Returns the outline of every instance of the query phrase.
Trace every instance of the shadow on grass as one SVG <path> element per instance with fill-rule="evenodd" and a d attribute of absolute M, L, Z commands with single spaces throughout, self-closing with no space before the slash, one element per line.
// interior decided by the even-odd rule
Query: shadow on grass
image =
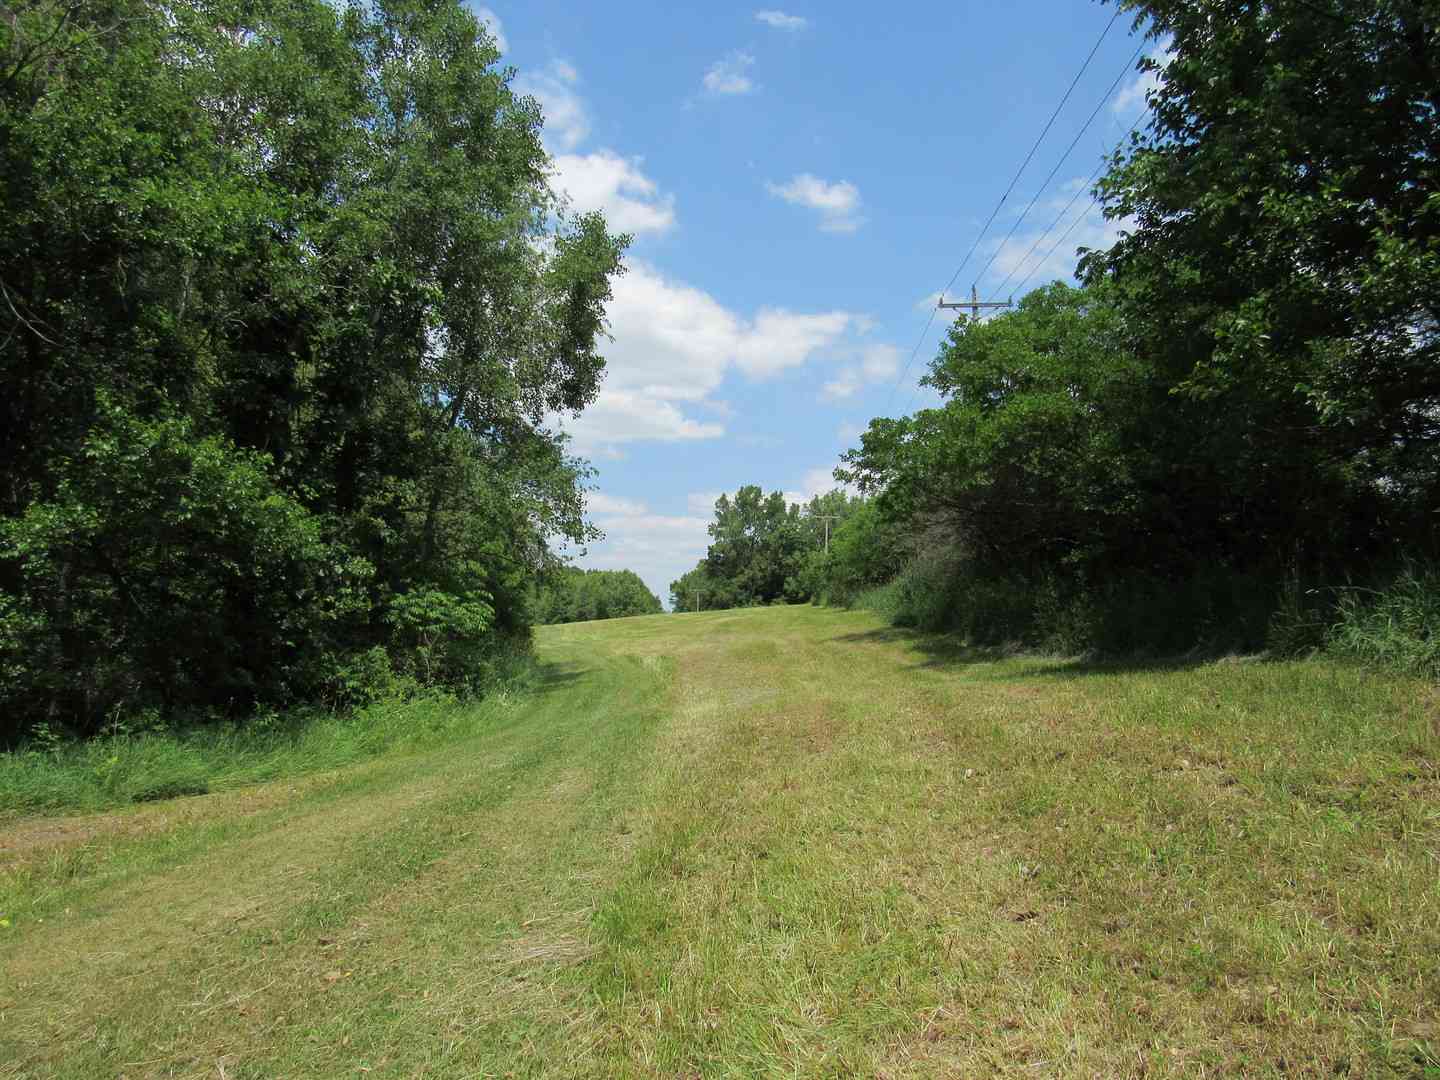
<path fill-rule="evenodd" d="M 828 640 L 848 644 L 904 644 L 925 658 L 913 667 L 921 669 L 951 670 L 1010 661 L 1016 666 L 978 676 L 992 681 L 1012 681 L 1045 678 L 1060 680 L 1085 678 L 1100 675 L 1181 672 L 1205 666 L 1229 654 L 1223 651 L 1195 651 L 1178 656 L 1160 657 L 1061 657 L 1029 651 L 1017 646 L 974 646 L 951 634 L 927 632 L 901 627 L 886 627 L 880 629 L 839 635 Z"/>
<path fill-rule="evenodd" d="M 537 693 L 551 693 L 564 688 L 584 677 L 590 669 L 572 664 L 550 662 L 539 664 L 535 687 Z"/>

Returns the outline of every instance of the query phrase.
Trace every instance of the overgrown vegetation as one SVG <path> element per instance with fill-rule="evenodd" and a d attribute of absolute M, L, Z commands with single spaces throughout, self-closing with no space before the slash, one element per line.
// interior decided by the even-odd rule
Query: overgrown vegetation
<path fill-rule="evenodd" d="M 537 102 L 514 95 L 491 39 L 458 0 L 391 0 L 338 7 L 320 0 L 234 4 L 224 0 L 21 0 L 0 11 L 0 686 L 0 746 L 32 731 L 89 735 L 142 715 L 170 724 L 230 723 L 298 706 L 349 706 L 377 698 L 398 680 L 462 693 L 482 690 L 496 665 L 528 640 L 527 596 L 557 537 L 580 542 L 594 535 L 583 519 L 586 470 L 545 421 L 591 402 L 604 366 L 596 347 L 623 244 L 596 214 L 568 219 L 550 189 Z"/>
<path fill-rule="evenodd" d="M 15 813 L 97 811 L 135 803 L 220 792 L 281 779 L 293 779 L 362 762 L 387 753 L 412 752 L 455 742 L 493 727 L 535 683 L 525 668 L 502 680 L 491 678 L 483 704 L 433 692 L 408 698 L 396 695 L 343 713 L 304 711 L 247 718 L 247 722 L 176 731 L 153 717 L 133 718 L 134 728 L 117 727 L 86 740 L 51 738 L 43 728 L 22 751 L 0 754 L 0 815 Z"/>
<path fill-rule="evenodd" d="M 1330 651 L 1381 666 L 1440 679 L 1440 573 L 1409 568 L 1388 587 L 1378 591 L 1355 589 L 1345 590 L 1338 601 L 1338 619 L 1328 630 L 1326 643 Z"/>
<path fill-rule="evenodd" d="M 874 420 L 837 475 L 873 496 L 881 552 L 906 551 L 907 567 L 894 579 L 868 572 L 869 599 L 900 624 L 958 632 L 977 644 L 1018 643 L 1071 653 L 1174 653 L 1196 648 L 1298 651 L 1319 646 L 1419 672 L 1435 672 L 1436 572 L 1440 463 L 1440 196 L 1437 192 L 1440 24 L 1434 5 L 1370 0 L 1196 4 L 1174 0 L 1125 0 L 1141 28 L 1169 50 L 1148 65 L 1158 78 L 1149 125 L 1116 155 L 1098 190 L 1107 214 L 1127 225 L 1117 245 L 1082 259 L 1084 287 L 1048 286 L 988 322 L 955 324 L 924 380 L 944 401 L 911 417 Z M 814 584 L 813 593 L 855 597 L 855 576 Z M 1397 580 L 1383 568 L 1421 562 Z M 843 523 L 835 540 L 842 550 L 852 537 Z"/>

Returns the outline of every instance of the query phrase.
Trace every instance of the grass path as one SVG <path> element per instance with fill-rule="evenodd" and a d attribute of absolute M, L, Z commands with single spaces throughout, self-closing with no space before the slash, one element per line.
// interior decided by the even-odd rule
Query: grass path
<path fill-rule="evenodd" d="M 1440 1075 L 1440 700 L 1433 686 L 1316 662 L 1098 671 L 1056 661 L 976 659 L 879 626 L 864 614 L 793 608 L 632 619 L 543 629 L 539 644 L 552 672 L 543 692 L 498 714 L 488 731 L 435 752 L 389 757 L 321 776 L 93 818 L 20 822 L 0 859 L 0 1077 L 518 1077 Z"/>

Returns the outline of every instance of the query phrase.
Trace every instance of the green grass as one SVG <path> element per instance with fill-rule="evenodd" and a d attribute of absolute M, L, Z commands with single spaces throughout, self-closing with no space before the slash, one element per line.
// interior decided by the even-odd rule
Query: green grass
<path fill-rule="evenodd" d="M 884 626 L 870 614 L 800 607 L 641 618 L 546 628 L 538 640 L 550 674 L 535 695 L 483 712 L 459 739 L 310 776 L 98 815 L 13 821 L 0 846 L 0 1077 L 521 1077 L 1435 1075 L 1440 1066 L 1440 699 L 1433 684 L 1318 660 L 1125 667 L 985 656 Z"/>
<path fill-rule="evenodd" d="M 386 701 L 345 714 L 307 714 L 239 727 L 213 726 L 184 731 L 120 732 L 81 742 L 64 741 L 0 754 L 0 821 L 19 812 L 97 811 L 140 802 L 223 791 L 349 765 L 389 752 L 410 752 L 447 743 L 482 731 L 499 715 L 514 707 L 518 691 L 507 689 L 477 707 L 441 697 Z"/>

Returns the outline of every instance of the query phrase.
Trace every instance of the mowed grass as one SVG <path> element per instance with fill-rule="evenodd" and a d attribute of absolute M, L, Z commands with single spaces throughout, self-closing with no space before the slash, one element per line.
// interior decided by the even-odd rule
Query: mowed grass
<path fill-rule="evenodd" d="M 488 728 L 498 714 L 509 710 L 522 687 L 503 686 L 478 708 L 442 696 L 382 701 L 348 713 L 303 713 L 240 727 L 204 726 L 189 730 L 111 733 L 86 741 L 64 741 L 46 749 L 38 745 L 0 754 L 0 832 L 9 820 L 21 814 L 95 811 L 172 797 L 219 792 L 351 765 L 383 754 L 413 752 L 448 743 Z"/>
<path fill-rule="evenodd" d="M 1440 697 L 1435 686 L 1322 662 L 1225 662 L 1128 670 L 1031 659 L 987 659 L 881 626 L 866 614 L 794 608 L 651 617 L 544 629 L 539 640 L 550 673 L 543 691 L 491 716 L 463 741 L 307 778 L 88 818 L 11 822 L 0 848 L 0 1076 L 142 1077 L 1355 1076 L 1440 1076 Z"/>

